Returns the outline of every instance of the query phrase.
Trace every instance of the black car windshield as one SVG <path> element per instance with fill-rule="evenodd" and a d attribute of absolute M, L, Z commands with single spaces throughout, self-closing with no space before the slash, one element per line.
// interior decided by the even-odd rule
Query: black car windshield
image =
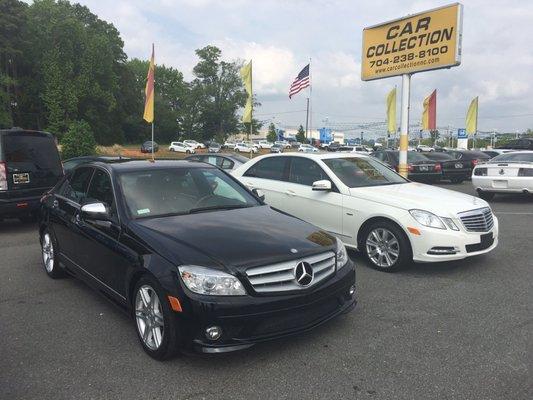
<path fill-rule="evenodd" d="M 323 161 L 332 171 L 345 185 L 351 188 L 369 186 L 387 185 L 394 184 L 399 184 L 408 182 L 407 180 L 378 161 L 372 158 L 354 157 L 352 158 L 340 158 L 324 159 Z"/>
<path fill-rule="evenodd" d="M 253 196 L 223 172 L 215 168 L 165 168 L 126 172 L 119 175 L 119 182 L 130 214 L 133 218 L 154 217 L 169 215 L 177 215 L 225 209 L 252 207 L 260 204 Z"/>
<path fill-rule="evenodd" d="M 530 163 L 533 162 L 533 152 L 529 153 L 508 153 L 499 155 L 493 158 L 490 162 L 512 162 L 521 163 L 526 162 Z"/>

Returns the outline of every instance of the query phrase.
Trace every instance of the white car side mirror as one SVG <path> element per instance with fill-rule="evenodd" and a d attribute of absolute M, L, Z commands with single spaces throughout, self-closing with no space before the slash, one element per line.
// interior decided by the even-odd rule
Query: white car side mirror
<path fill-rule="evenodd" d="M 330 191 L 332 188 L 331 181 L 327 180 L 321 180 L 313 182 L 312 186 L 312 190 L 315 191 Z"/>

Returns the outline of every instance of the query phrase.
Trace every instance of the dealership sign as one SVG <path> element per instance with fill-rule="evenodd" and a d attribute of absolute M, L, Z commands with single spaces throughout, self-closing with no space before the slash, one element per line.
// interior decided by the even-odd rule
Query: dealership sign
<path fill-rule="evenodd" d="M 361 75 L 365 81 L 429 70 L 452 67 L 460 64 L 462 31 L 462 5 L 456 3 L 363 29 L 363 41 Z"/>

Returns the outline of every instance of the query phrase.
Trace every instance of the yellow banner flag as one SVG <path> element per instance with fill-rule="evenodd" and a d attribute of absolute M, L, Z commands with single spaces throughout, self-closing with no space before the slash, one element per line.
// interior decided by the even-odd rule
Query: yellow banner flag
<path fill-rule="evenodd" d="M 149 123 L 152 123 L 154 120 L 154 78 L 155 72 L 154 49 L 154 45 L 152 45 L 152 53 L 148 71 L 146 84 L 145 91 L 145 106 L 144 110 L 143 119 Z"/>
<path fill-rule="evenodd" d="M 475 97 L 472 101 L 468 109 L 466 117 L 466 132 L 470 134 L 471 133 L 475 134 L 477 131 L 478 108 L 478 97 Z"/>
<path fill-rule="evenodd" d="M 396 87 L 391 90 L 387 96 L 386 100 L 387 110 L 387 119 L 388 133 L 395 133 L 397 128 L 396 125 Z"/>
<path fill-rule="evenodd" d="M 253 107 L 252 90 L 252 59 L 250 62 L 242 67 L 240 71 L 240 74 L 248 96 L 244 110 L 242 120 L 245 123 L 252 123 L 252 111 Z"/>

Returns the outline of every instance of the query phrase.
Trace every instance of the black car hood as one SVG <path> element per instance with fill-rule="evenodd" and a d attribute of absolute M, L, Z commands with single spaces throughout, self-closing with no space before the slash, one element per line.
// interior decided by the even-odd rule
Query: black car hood
<path fill-rule="evenodd" d="M 215 211 L 185 215 L 135 220 L 130 225 L 130 229 L 138 238 L 175 265 L 188 264 L 218 266 L 234 272 L 249 266 L 259 265 L 296 258 L 334 248 L 335 240 L 333 236 L 303 221 L 272 209 L 267 205 L 240 209 Z"/>

